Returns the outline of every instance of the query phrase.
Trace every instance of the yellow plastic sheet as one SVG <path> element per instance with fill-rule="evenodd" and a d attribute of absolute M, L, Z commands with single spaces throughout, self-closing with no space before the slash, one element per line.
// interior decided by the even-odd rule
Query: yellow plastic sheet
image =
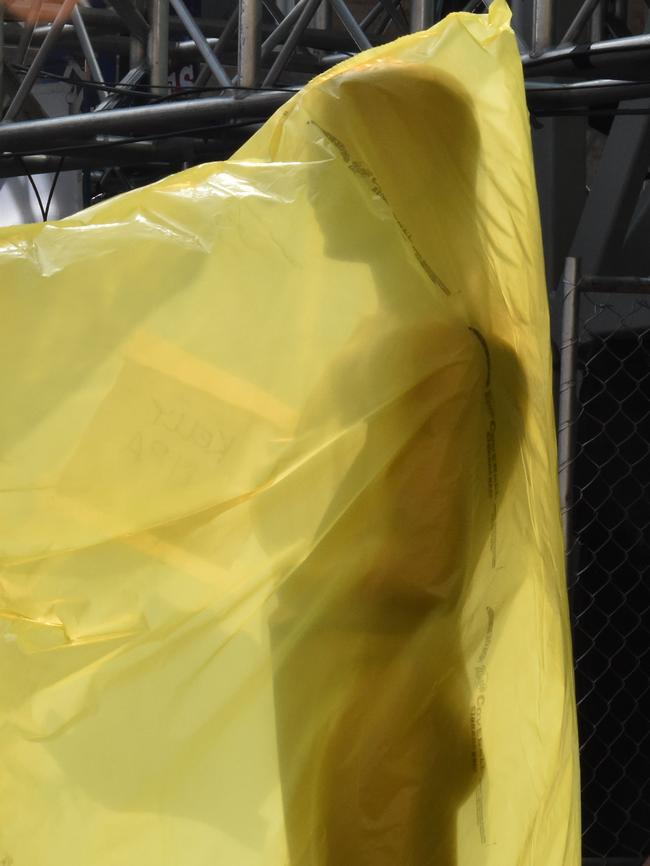
<path fill-rule="evenodd" d="M 519 60 L 505 4 L 496 0 L 488 16 L 454 15 L 432 30 L 362 54 L 309 84 L 227 163 L 200 166 L 57 223 L 13 228 L 0 232 L 1 539 L 0 604 L 0 864 L 12 866 L 573 866 L 580 861 L 574 702 L 555 465 L 547 313 L 528 125 Z"/>

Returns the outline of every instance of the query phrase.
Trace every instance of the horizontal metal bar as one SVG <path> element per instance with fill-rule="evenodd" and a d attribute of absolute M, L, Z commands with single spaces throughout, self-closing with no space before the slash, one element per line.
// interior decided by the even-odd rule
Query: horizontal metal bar
<path fill-rule="evenodd" d="M 229 109 L 233 119 L 244 116 L 261 108 L 265 116 L 289 98 L 287 93 L 272 92 L 252 95 L 243 100 L 226 97 L 217 97 L 210 99 L 197 99 L 158 105 L 95 112 L 42 121 L 27 121 L 0 127 L 0 150 L 13 151 L 24 149 L 33 150 L 51 144 L 58 136 L 71 136 L 69 140 L 78 141 L 98 134 L 147 135 L 187 128 L 196 121 L 200 124 L 206 121 L 229 119 Z M 593 82 L 565 85 L 542 85 L 535 82 L 527 82 L 526 87 L 530 110 L 542 111 L 578 105 L 608 104 L 624 95 L 629 98 L 631 89 L 637 96 L 650 95 L 650 82 L 622 86 L 620 82 Z M 141 79 L 143 68 L 132 73 Z M 116 97 L 112 95 L 110 104 L 114 104 Z M 128 93 L 128 83 L 124 90 Z"/>
<path fill-rule="evenodd" d="M 536 57 L 526 54 L 521 57 L 526 77 L 541 76 L 560 76 L 584 78 L 608 76 L 614 78 L 634 78 L 637 72 L 642 78 L 647 78 L 647 72 L 650 61 L 650 34 L 600 41 L 589 45 L 567 46 L 549 50 Z"/>
<path fill-rule="evenodd" d="M 147 141 L 120 143 L 116 141 L 114 146 L 93 147 L 92 143 L 67 154 L 62 166 L 60 155 L 35 155 L 20 157 L 0 157 L 0 178 L 22 176 L 27 173 L 34 174 L 53 173 L 59 170 L 69 171 L 107 168 L 117 166 L 133 166 L 155 169 L 159 167 L 165 171 L 177 170 L 182 163 L 194 164 L 226 158 L 260 127 L 257 123 L 249 126 L 222 130 L 219 138 L 204 141 L 196 138 L 178 137 L 151 142 Z"/>
<path fill-rule="evenodd" d="M 549 111 L 580 107 L 592 107 L 614 105 L 622 100 L 640 99 L 650 96 L 650 81 L 623 81 L 606 79 L 563 84 L 559 83 L 544 83 L 533 81 L 526 81 L 526 92 L 529 108 L 534 111 Z"/>
<path fill-rule="evenodd" d="M 141 136 L 145 137 L 206 128 L 233 120 L 250 118 L 259 119 L 268 117 L 291 97 L 291 93 L 286 91 L 271 91 L 247 95 L 243 98 L 219 97 L 176 101 L 157 105 L 136 107 L 24 122 L 19 124 L 0 124 L 0 152 L 15 152 L 30 151 L 36 153 L 75 142 L 81 142 L 97 135 Z"/>
<path fill-rule="evenodd" d="M 298 43 L 301 46 L 331 52 L 351 53 L 357 51 L 358 47 L 350 35 L 346 32 L 328 31 L 311 27 L 304 31 Z M 97 32 L 89 31 L 96 52 L 124 53 L 129 55 L 130 37 L 115 32 L 111 33 L 101 27 Z M 179 39 L 186 39 L 186 33 L 180 21 L 172 17 L 170 21 L 170 57 Z M 205 27 L 201 25 L 201 19 L 194 19 L 207 38 L 218 38 L 222 34 L 227 21 L 217 22 L 213 19 Z M 63 29 L 59 42 L 60 47 L 76 46 L 77 40 L 73 25 L 66 25 Z M 19 25 L 5 25 L 6 45 L 17 45 L 20 35 Z M 368 34 L 368 39 L 372 46 L 386 44 L 393 39 L 389 34 Z M 32 47 L 39 47 L 46 35 L 49 28 L 39 26 L 34 33 Z M 275 28 L 264 21 L 262 25 L 262 34 L 264 41 L 270 36 Z M 86 18 L 82 8 L 82 17 Z M 96 12 L 106 10 L 91 10 Z"/>
<path fill-rule="evenodd" d="M 22 176 L 27 173 L 34 174 L 53 173 L 60 170 L 67 171 L 83 169 L 102 168 L 117 165 L 140 165 L 152 166 L 169 164 L 169 159 L 158 158 L 150 142 L 138 142 L 114 148 L 100 148 L 93 154 L 91 149 L 66 157 L 62 164 L 61 156 L 36 155 L 12 158 L 0 157 L 0 178 Z M 133 149 L 133 144 L 149 145 L 148 148 Z"/>
<path fill-rule="evenodd" d="M 650 277 L 616 276 L 583 276 L 578 285 L 578 290 L 583 291 L 623 294 L 646 294 L 650 293 Z"/>
<path fill-rule="evenodd" d="M 96 31 L 104 36 L 126 34 L 129 29 L 124 19 L 117 15 L 114 10 L 80 6 L 80 10 L 94 43 Z M 328 51 L 351 51 L 355 49 L 355 43 L 347 33 L 335 29 L 325 30 L 311 26 L 305 32 L 299 44 Z M 195 16 L 195 23 L 206 37 L 220 37 L 230 18 L 203 17 Z M 18 43 L 23 25 L 14 21 L 6 21 L 5 28 L 7 42 L 14 45 Z M 185 29 L 181 21 L 173 17 L 169 21 L 170 38 L 177 40 L 185 35 Z M 38 46 L 49 28 L 40 26 L 35 29 L 33 45 Z M 374 34 L 368 37 L 373 45 L 386 44 L 393 37 Z M 266 39 L 276 28 L 276 24 L 265 20 L 262 26 L 263 38 Z M 138 32 L 145 41 L 148 27 L 139 12 Z"/>

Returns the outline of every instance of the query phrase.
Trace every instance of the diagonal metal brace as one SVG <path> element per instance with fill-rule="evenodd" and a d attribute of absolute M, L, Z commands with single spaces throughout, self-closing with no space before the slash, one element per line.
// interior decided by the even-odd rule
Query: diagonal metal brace
<path fill-rule="evenodd" d="M 142 14 L 130 0 L 107 0 L 127 27 L 132 35 L 138 39 L 145 45 L 148 39 L 149 29 L 147 22 Z"/>

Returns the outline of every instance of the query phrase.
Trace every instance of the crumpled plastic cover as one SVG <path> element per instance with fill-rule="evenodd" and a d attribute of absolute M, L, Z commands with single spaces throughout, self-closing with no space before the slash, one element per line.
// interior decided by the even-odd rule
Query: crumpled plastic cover
<path fill-rule="evenodd" d="M 1 543 L 0 602 L 0 864 L 15 866 L 573 866 L 579 862 L 579 808 L 573 680 L 557 489 L 547 311 L 528 123 L 520 63 L 504 1 L 496 0 L 488 16 L 452 15 L 435 28 L 357 56 L 309 84 L 229 161 L 197 167 L 59 222 L 0 231 Z"/>

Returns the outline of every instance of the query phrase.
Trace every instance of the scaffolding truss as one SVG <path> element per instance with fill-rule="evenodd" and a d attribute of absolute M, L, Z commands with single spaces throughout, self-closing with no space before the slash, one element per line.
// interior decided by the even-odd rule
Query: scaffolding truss
<path fill-rule="evenodd" d="M 278 3 L 274 0 L 224 0 L 216 6 L 223 14 L 209 18 L 194 14 L 183 0 L 7 0 L 0 14 L 0 177 L 52 171 L 64 156 L 67 168 L 130 165 L 134 159 L 134 140 L 145 144 L 137 150 L 137 159 L 174 167 L 228 154 L 298 88 L 313 76 L 353 53 L 427 27 L 452 10 L 484 12 L 489 0 L 457 3 L 434 0 L 301 0 Z M 603 0 L 585 0 L 557 45 L 552 37 L 557 28 L 552 0 L 533 0 L 531 26 L 517 26 L 531 111 L 540 116 L 581 112 L 629 99 L 650 98 L 650 85 L 645 70 L 650 53 L 650 35 L 608 38 L 620 31 L 615 18 L 603 19 Z M 49 119 L 38 97 L 38 83 L 61 80 L 79 93 L 74 114 Z M 191 72 L 182 84 L 169 79 L 170 68 L 184 64 Z"/>

